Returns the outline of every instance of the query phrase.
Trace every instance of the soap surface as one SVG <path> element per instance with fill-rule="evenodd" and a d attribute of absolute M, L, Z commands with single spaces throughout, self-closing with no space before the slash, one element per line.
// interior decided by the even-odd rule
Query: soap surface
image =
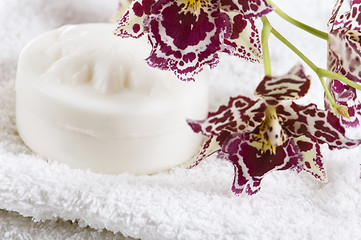
<path fill-rule="evenodd" d="M 149 45 L 145 39 L 123 39 L 113 35 L 114 25 L 106 23 L 94 24 L 68 25 L 44 34 L 35 39 L 26 46 L 19 59 L 16 84 L 16 115 L 18 131 L 23 140 L 33 151 L 46 158 L 68 164 L 72 168 L 88 169 L 95 172 L 111 174 L 126 172 L 137 174 L 149 174 L 168 169 L 190 159 L 198 151 L 202 136 L 193 133 L 185 119 L 204 119 L 208 111 L 208 73 L 204 71 L 198 75 L 195 82 L 181 82 L 170 72 L 149 67 L 145 60 L 151 50 Z"/>

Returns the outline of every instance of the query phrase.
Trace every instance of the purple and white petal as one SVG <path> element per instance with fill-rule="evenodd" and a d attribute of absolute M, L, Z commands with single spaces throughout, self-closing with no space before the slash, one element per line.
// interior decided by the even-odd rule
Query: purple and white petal
<path fill-rule="evenodd" d="M 361 30 L 361 1 L 359 0 L 352 0 L 350 6 L 350 10 L 343 14 L 335 18 L 333 25 L 333 30 L 335 30 L 339 28 L 345 28 L 349 30 Z"/>
<path fill-rule="evenodd" d="M 265 76 L 256 89 L 255 94 L 256 95 L 265 99 L 268 104 L 273 105 L 277 105 L 280 101 L 287 100 L 293 100 L 305 96 L 309 89 L 311 81 L 309 76 L 306 76 L 302 65 L 300 63 L 291 69 L 291 71 L 284 75 L 279 77 L 269 76 Z"/>
<path fill-rule="evenodd" d="M 242 14 L 245 18 L 249 19 L 251 18 L 260 17 L 269 13 L 274 9 L 268 4 L 266 0 L 220 0 L 221 5 L 222 9 L 226 10 L 227 11 L 234 11 Z"/>
<path fill-rule="evenodd" d="M 228 38 L 231 31 L 231 24 L 227 14 L 220 12 L 217 1 L 211 0 L 204 3 L 206 5 L 199 5 L 195 12 L 192 7 L 189 11 L 183 1 L 163 0 L 165 1 L 159 1 L 153 6 L 152 13 L 147 24 L 149 27 L 149 38 L 153 48 L 151 53 L 147 60 L 148 64 L 153 67 L 165 70 L 171 70 L 182 80 L 188 81 L 194 80 L 193 76 L 202 70 L 205 65 L 209 65 L 212 69 L 219 63 L 218 52 L 223 52 L 224 48 L 223 39 Z"/>
<path fill-rule="evenodd" d="M 261 124 L 265 116 L 264 112 L 267 106 L 261 101 L 257 100 L 255 101 L 249 98 L 243 96 L 239 96 L 230 99 L 227 105 L 223 105 L 219 107 L 217 111 L 209 113 L 206 120 L 187 120 L 188 124 L 192 127 L 193 131 L 198 132 L 202 132 L 206 136 L 219 135 L 223 132 L 226 131 L 230 133 L 234 133 L 242 131 L 249 131 L 254 129 L 257 125 Z"/>
<path fill-rule="evenodd" d="M 225 52 L 230 54 L 252 62 L 258 62 L 256 63 L 262 62 L 262 53 L 260 40 L 258 31 L 253 19 L 245 19 L 242 14 L 229 12 L 228 15 L 233 27 L 231 37 L 224 39 L 225 48 Z"/>
<path fill-rule="evenodd" d="M 332 31 L 329 36 L 329 40 L 328 67 L 329 70 L 334 71 L 346 77 L 352 81 L 361 83 L 361 31 L 342 29 Z"/>
<path fill-rule="evenodd" d="M 327 176 L 326 172 L 324 168 L 323 159 L 321 153 L 319 144 L 318 144 L 316 139 L 312 136 L 304 136 L 306 135 L 295 138 L 294 137 L 294 142 L 295 142 L 299 150 L 302 154 L 304 163 L 303 168 L 303 170 L 311 174 L 317 179 L 321 181 L 327 181 Z"/>
<path fill-rule="evenodd" d="M 331 17 L 328 22 L 328 26 L 332 31 L 333 27 L 333 26 L 339 11 L 344 1 L 345 0 L 337 0 L 332 12 Z"/>
<path fill-rule="evenodd" d="M 344 106 L 348 109 L 349 118 L 341 117 L 341 120 L 343 124 L 347 127 L 356 127 L 360 125 L 361 111 L 361 103 L 357 98 L 356 93 L 356 89 L 337 80 L 332 80 L 334 81 L 330 82 L 331 93 L 335 100 L 337 105 Z M 329 103 L 329 100 L 325 96 L 326 109 L 331 109 L 331 107 Z"/>
<path fill-rule="evenodd" d="M 131 37 L 138 38 L 142 36 L 146 31 L 147 33 L 147 28 L 144 22 L 147 17 L 150 13 L 152 7 L 156 0 L 133 0 L 128 9 L 120 20 L 117 28 L 115 31 L 115 35 L 123 37 Z"/>
<path fill-rule="evenodd" d="M 307 136 L 314 136 L 318 143 L 321 144 L 326 143 L 330 149 L 352 148 L 361 145 L 361 139 L 350 139 L 345 136 L 345 128 L 341 124 L 339 117 L 335 115 L 330 111 L 318 109 L 315 104 L 311 104 L 303 106 L 293 102 L 277 106 L 277 111 L 278 115 L 283 121 L 284 129 L 289 132 L 292 136 L 297 137 L 304 135 Z"/>
<path fill-rule="evenodd" d="M 221 151 L 221 147 L 218 141 L 217 140 L 217 136 L 213 136 L 209 138 L 203 143 L 203 144 L 198 154 L 192 159 L 184 164 L 182 165 L 185 167 L 190 169 L 196 166 L 203 160 L 209 156 L 220 151 Z"/>
<path fill-rule="evenodd" d="M 298 151 L 298 149 L 292 139 L 288 139 L 283 146 L 277 147 L 275 154 L 267 152 L 260 155 L 261 150 L 256 147 L 252 134 L 253 133 L 239 133 L 231 136 L 224 144 L 222 148 L 222 156 L 233 164 L 235 173 L 232 190 L 235 194 L 241 194 L 243 191 L 248 194 L 251 195 L 258 192 L 261 187 L 261 182 L 267 173 L 278 170 L 294 169 L 298 169 L 301 161 L 302 163 L 302 157 Z"/>

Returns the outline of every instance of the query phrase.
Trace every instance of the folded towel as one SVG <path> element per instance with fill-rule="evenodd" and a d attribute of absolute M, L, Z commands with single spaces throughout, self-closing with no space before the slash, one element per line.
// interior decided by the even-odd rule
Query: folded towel
<path fill-rule="evenodd" d="M 271 173 L 264 178 L 261 192 L 252 196 L 235 196 L 230 189 L 233 179 L 233 166 L 212 156 L 190 171 L 180 167 L 149 176 L 135 176 L 130 174 L 108 175 L 96 174 L 89 171 L 75 170 L 57 162 L 41 158 L 25 146 L 17 133 L 15 122 L 15 97 L 14 86 L 18 56 L 25 44 L 38 34 L 68 23 L 108 21 L 117 5 L 116 0 L 106 1 L 86 0 L 82 1 L 28 0 L 3 0 L 0 4 L 1 39 L 0 76 L 0 208 L 17 212 L 24 216 L 32 217 L 36 221 L 60 219 L 74 221 L 81 227 L 87 226 L 99 230 L 103 229 L 135 238 L 148 239 L 338 239 L 358 239 L 361 233 L 361 182 L 359 178 L 360 148 L 331 152 L 323 147 L 324 157 L 329 179 L 329 183 L 320 183 L 307 174 L 287 171 Z M 211 109 L 215 109 L 218 105 L 226 102 L 229 96 L 241 94 L 251 96 L 263 73 L 263 66 L 244 62 L 228 56 L 222 56 L 220 64 L 211 74 Z M 277 4 L 298 19 L 324 30 L 333 5 L 329 0 L 312 0 L 296 1 L 278 0 Z M 322 68 L 326 63 L 326 42 L 311 36 L 301 30 L 293 28 L 271 15 L 272 23 Z M 285 74 L 298 60 L 296 55 L 274 39 L 270 41 L 273 70 L 275 74 Z M 315 76 L 309 95 L 300 101 L 313 101 L 322 106 L 323 89 Z M 361 137 L 360 128 L 349 132 L 355 137 Z"/>

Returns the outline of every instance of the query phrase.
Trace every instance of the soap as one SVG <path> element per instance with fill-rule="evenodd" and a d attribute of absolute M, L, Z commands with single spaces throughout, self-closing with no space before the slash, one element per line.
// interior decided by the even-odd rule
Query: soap
<path fill-rule="evenodd" d="M 25 144 L 36 153 L 47 159 L 67 164 L 72 168 L 89 170 L 97 173 L 114 174 L 126 172 L 134 174 L 150 174 L 169 169 L 190 159 L 199 149 L 202 139 L 200 135 L 193 133 L 185 119 L 205 119 L 208 111 L 208 71 L 202 71 L 193 82 L 183 82 L 176 78 L 172 72 L 152 68 L 148 66 L 145 60 L 151 51 L 150 45 L 145 38 L 136 39 L 128 38 L 120 38 L 113 35 L 114 25 L 110 23 L 95 23 L 92 24 L 67 25 L 41 35 L 29 43 L 22 52 L 19 58 L 16 82 L 16 120 L 18 131 Z"/>

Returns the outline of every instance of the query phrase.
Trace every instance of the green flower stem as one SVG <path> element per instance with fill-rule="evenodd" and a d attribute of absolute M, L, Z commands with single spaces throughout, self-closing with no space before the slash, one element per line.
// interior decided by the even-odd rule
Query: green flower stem
<path fill-rule="evenodd" d="M 361 85 L 358 84 L 350 80 L 344 76 L 340 74 L 336 73 L 335 72 L 324 69 L 320 69 L 317 71 L 319 71 L 321 75 L 330 79 L 335 79 L 340 81 L 356 89 L 361 91 Z"/>
<path fill-rule="evenodd" d="M 318 69 L 318 67 L 309 59 L 299 50 L 290 42 L 284 37 L 276 30 L 273 28 L 272 27 L 271 33 L 283 43 L 300 57 L 311 69 L 317 73 Z"/>
<path fill-rule="evenodd" d="M 282 18 L 288 22 L 303 30 L 308 32 L 322 39 L 328 40 L 329 36 L 328 33 L 321 31 L 303 23 L 296 20 L 288 15 L 277 7 L 271 0 L 267 0 L 268 3 L 274 8 L 274 12 Z"/>
<path fill-rule="evenodd" d="M 323 78 L 328 76 L 324 75 L 325 73 L 330 74 L 331 71 L 329 71 L 322 69 L 318 67 L 308 58 L 299 50 L 291 43 L 285 38 L 277 31 L 273 28 L 272 27 L 271 33 L 289 48 L 294 52 L 312 69 L 318 76 L 320 80 L 326 94 L 332 106 L 332 107 L 337 108 L 337 105 L 328 88 Z"/>
<path fill-rule="evenodd" d="M 270 76 L 272 75 L 271 66 L 270 55 L 269 50 L 268 41 L 272 28 L 272 27 L 268 20 L 265 16 L 261 17 L 261 18 L 263 25 L 262 31 L 261 34 L 261 40 L 263 56 L 264 71 L 266 76 Z"/>
<path fill-rule="evenodd" d="M 331 105 L 333 109 L 337 109 L 337 105 L 338 106 L 330 92 L 329 89 L 326 84 L 323 77 L 321 75 L 317 74 L 323 87 L 325 91 L 325 93 L 330 102 Z"/>

